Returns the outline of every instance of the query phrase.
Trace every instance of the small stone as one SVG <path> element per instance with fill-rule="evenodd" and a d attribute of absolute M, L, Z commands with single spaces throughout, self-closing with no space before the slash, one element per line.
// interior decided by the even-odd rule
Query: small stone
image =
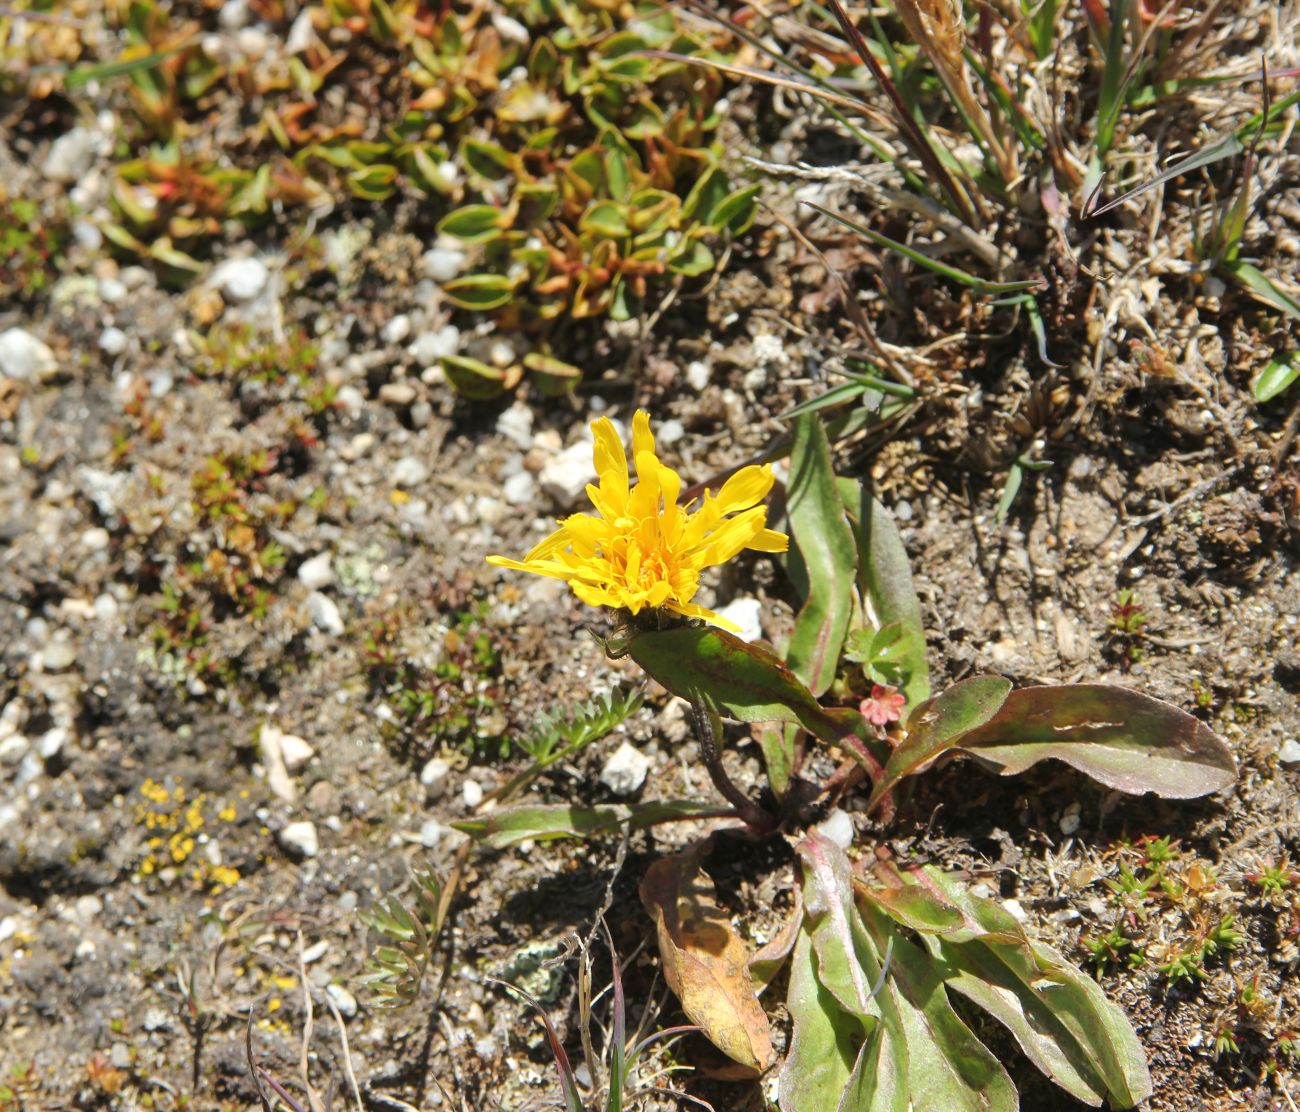
<path fill-rule="evenodd" d="M 221 27 L 228 31 L 237 31 L 248 25 L 251 17 L 248 0 L 227 0 L 219 8 L 218 21 Z"/>
<path fill-rule="evenodd" d="M 467 778 L 462 784 L 462 796 L 465 806 L 471 810 L 476 808 L 482 803 L 484 796 L 484 791 L 481 785 L 475 780 Z"/>
<path fill-rule="evenodd" d="M 299 736 L 290 734 L 283 734 L 280 739 L 280 744 L 282 756 L 286 770 L 291 773 L 297 772 L 307 765 L 315 754 L 315 750 L 306 740 Z"/>
<path fill-rule="evenodd" d="M 1288 765 L 1292 765 L 1300 763 L 1300 742 L 1295 739 L 1288 739 L 1278 748 L 1278 758 L 1281 763 Z"/>
<path fill-rule="evenodd" d="M 308 596 L 307 605 L 311 621 L 316 628 L 331 636 L 339 636 L 343 634 L 345 626 L 339 610 L 334 601 L 320 591 L 314 591 Z"/>
<path fill-rule="evenodd" d="M 1020 903 L 1014 899 L 1009 898 L 1001 901 L 1002 907 L 1018 922 L 1022 923 L 1026 922 L 1028 918 L 1028 914 Z"/>
<path fill-rule="evenodd" d="M 141 1020 L 141 1025 L 146 1032 L 152 1032 L 169 1029 L 172 1025 L 172 1019 L 170 1015 L 165 1009 L 155 1006 L 146 1009 Z"/>
<path fill-rule="evenodd" d="M 320 815 L 336 815 L 339 807 L 339 792 L 328 780 L 318 780 L 308 791 L 304 800 L 304 805 L 310 813 Z"/>
<path fill-rule="evenodd" d="M 630 796 L 639 790 L 645 781 L 650 765 L 651 760 L 625 740 L 605 763 L 600 775 L 600 782 L 617 796 Z"/>
<path fill-rule="evenodd" d="M 546 462 L 539 475 L 541 489 L 563 508 L 572 507 L 584 493 L 587 484 L 596 479 L 590 443 L 578 442 L 558 454 Z"/>
<path fill-rule="evenodd" d="M 914 515 L 913 509 L 910 502 L 904 500 L 897 503 L 894 509 L 894 516 L 898 522 L 906 523 L 912 519 Z"/>
<path fill-rule="evenodd" d="M 418 836 L 419 842 L 429 850 L 437 847 L 446 829 L 438 820 L 430 818 L 421 826 Z"/>
<path fill-rule="evenodd" d="M 103 237 L 101 230 L 93 223 L 84 219 L 73 220 L 72 229 L 73 237 L 80 246 L 91 252 L 96 252 L 102 247 Z"/>
<path fill-rule="evenodd" d="M 341 985 L 332 982 L 326 988 L 326 993 L 333 1002 L 339 1013 L 346 1019 L 353 1018 L 358 1012 L 358 1003 L 352 993 Z"/>
<path fill-rule="evenodd" d="M 93 606 L 96 619 L 102 623 L 108 623 L 116 620 L 119 613 L 119 604 L 114 596 L 106 592 L 97 596 L 94 601 Z"/>
<path fill-rule="evenodd" d="M 29 750 L 30 746 L 30 740 L 22 734 L 11 734 L 0 739 L 0 765 L 13 765 L 19 763 Z"/>
<path fill-rule="evenodd" d="M 517 358 L 517 354 L 514 347 L 509 341 L 500 338 L 493 341 L 489 347 L 488 354 L 489 362 L 497 368 L 503 370 L 513 365 Z"/>
<path fill-rule="evenodd" d="M 103 903 L 100 898 L 92 894 L 87 894 L 77 898 L 74 905 L 74 912 L 78 920 L 83 924 L 90 924 L 103 912 Z"/>
<path fill-rule="evenodd" d="M 411 345 L 410 352 L 417 364 L 424 367 L 434 364 L 442 357 L 456 354 L 460 344 L 460 331 L 456 326 L 448 324 L 436 330 L 421 333 Z"/>
<path fill-rule="evenodd" d="M 317 591 L 333 582 L 334 577 L 331 554 L 326 551 L 308 559 L 300 566 L 297 572 L 297 577 L 302 584 L 310 590 Z"/>
<path fill-rule="evenodd" d="M 410 418 L 412 426 L 417 429 L 426 428 L 433 419 L 433 408 L 430 402 L 421 398 L 413 403 L 410 409 Z"/>
<path fill-rule="evenodd" d="M 379 391 L 379 400 L 384 404 L 399 408 L 411 405 L 417 397 L 416 388 L 410 384 L 405 382 L 383 384 Z"/>
<path fill-rule="evenodd" d="M 748 597 L 740 597 L 719 608 L 715 611 L 722 617 L 730 621 L 740 628 L 739 637 L 749 643 L 761 639 L 763 635 L 761 623 L 761 603 L 756 599 Z"/>
<path fill-rule="evenodd" d="M 496 431 L 521 450 L 528 450 L 532 445 L 532 431 L 533 415 L 531 407 L 520 402 L 516 402 L 501 412 L 496 423 Z"/>
<path fill-rule="evenodd" d="M 466 257 L 465 253 L 455 248 L 443 247 L 435 247 L 424 254 L 422 261 L 425 273 L 434 280 L 441 283 L 449 282 L 460 273 L 465 263 Z"/>
<path fill-rule="evenodd" d="M 274 795 L 285 803 L 294 804 L 298 795 L 297 788 L 286 765 L 283 744 L 286 735 L 274 724 L 266 723 L 259 730 L 257 740 L 262 764 L 268 786 Z"/>
<path fill-rule="evenodd" d="M 450 761 L 442 757 L 433 757 L 423 767 L 419 776 L 420 783 L 426 788 L 427 794 L 431 799 L 440 794 L 445 790 L 448 778 L 452 769 Z"/>
<path fill-rule="evenodd" d="M 509 477 L 503 484 L 502 489 L 505 500 L 511 505 L 527 505 L 536 501 L 537 493 L 537 482 L 529 472 L 523 471 Z"/>
<path fill-rule="evenodd" d="M 516 19 L 501 12 L 493 12 L 491 19 L 492 25 L 502 40 L 525 46 L 529 43 L 530 39 L 527 27 Z"/>
<path fill-rule="evenodd" d="M 117 327 L 108 327 L 101 333 L 98 343 L 100 350 L 111 357 L 119 356 L 126 349 L 127 343 L 126 333 Z"/>
<path fill-rule="evenodd" d="M 1063 835 L 1069 836 L 1075 834 L 1081 826 L 1081 805 L 1077 802 L 1071 802 L 1063 811 L 1058 821 L 1058 825 Z"/>
<path fill-rule="evenodd" d="M 93 527 L 86 530 L 81 534 L 80 543 L 83 548 L 91 552 L 96 552 L 105 550 L 111 542 L 111 536 L 107 530 L 101 527 Z"/>
<path fill-rule="evenodd" d="M 382 338 L 387 344 L 401 344 L 411 333 L 411 321 L 409 316 L 405 314 L 398 314 L 389 320 L 384 326 L 381 333 Z"/>
<path fill-rule="evenodd" d="M 126 1042 L 117 1041 L 111 1045 L 109 1058 L 111 1067 L 120 1070 L 128 1070 L 132 1065 L 131 1049 Z"/>
<path fill-rule="evenodd" d="M 820 832 L 833 843 L 842 849 L 848 850 L 853 842 L 855 833 L 851 817 L 843 810 L 835 807 L 816 828 Z"/>
<path fill-rule="evenodd" d="M 42 655 L 43 670 L 47 672 L 62 672 L 72 667 L 76 659 L 76 647 L 66 640 L 54 640 L 44 648 Z"/>
<path fill-rule="evenodd" d="M 49 347 L 39 339 L 20 328 L 11 328 L 0 334 L 0 376 L 21 381 L 44 381 L 53 376 L 58 370 L 57 360 Z"/>
<path fill-rule="evenodd" d="M 315 824 L 306 820 L 291 823 L 282 828 L 277 837 L 282 847 L 288 852 L 297 856 L 307 858 L 316 856 L 319 852 L 319 839 Z"/>
<path fill-rule="evenodd" d="M 268 268 L 261 260 L 254 257 L 228 260 L 218 265 L 213 272 L 211 280 L 212 284 L 220 288 L 227 297 L 237 302 L 248 302 L 257 298 L 265 289 L 269 276 Z"/>
<path fill-rule="evenodd" d="M 429 470 L 426 464 L 416 457 L 407 455 L 399 459 L 392 469 L 391 474 L 391 481 L 396 486 L 406 488 L 417 487 L 426 482 L 429 476 Z"/>
<path fill-rule="evenodd" d="M 685 430 L 682 422 L 676 419 L 670 419 L 661 423 L 655 433 L 657 442 L 664 446 L 670 446 L 680 441 L 685 435 Z"/>
<path fill-rule="evenodd" d="M 329 948 L 329 942 L 322 940 L 303 950 L 301 957 L 304 964 L 311 964 L 323 957 Z"/>
<path fill-rule="evenodd" d="M 90 171 L 96 153 L 97 137 L 91 129 L 78 126 L 65 133 L 53 142 L 44 162 L 44 175 L 49 180 L 64 184 L 75 184 Z"/>
<path fill-rule="evenodd" d="M 697 392 L 701 392 L 708 386 L 711 376 L 710 368 L 703 361 L 693 361 L 687 366 L 685 374 L 688 384 Z"/>
<path fill-rule="evenodd" d="M 99 296 L 104 302 L 115 305 L 124 303 L 130 294 L 124 282 L 115 277 L 104 277 L 99 280 L 98 288 Z"/>
<path fill-rule="evenodd" d="M 48 761 L 60 754 L 69 738 L 69 732 L 66 728 L 56 726 L 42 734 L 36 741 L 36 750 L 42 759 Z"/>

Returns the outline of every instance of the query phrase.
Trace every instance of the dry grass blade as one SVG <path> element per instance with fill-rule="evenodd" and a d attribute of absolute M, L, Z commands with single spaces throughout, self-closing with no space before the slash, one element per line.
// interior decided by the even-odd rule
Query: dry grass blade
<path fill-rule="evenodd" d="M 1002 182 L 1008 183 L 1020 176 L 1013 151 L 1002 141 L 983 106 L 976 97 L 968 75 L 964 50 L 964 30 L 960 5 L 947 0 L 898 0 L 896 10 L 912 38 L 923 50 L 950 93 L 959 110 L 978 135 L 995 162 Z"/>
<path fill-rule="evenodd" d="M 943 164 L 930 142 L 912 116 L 898 89 L 871 52 L 866 41 L 839 0 L 830 0 L 830 6 L 846 36 L 860 58 L 889 97 L 895 109 L 895 123 L 908 145 L 946 196 L 954 209 L 968 225 L 978 226 L 980 222 L 971 200 Z"/>

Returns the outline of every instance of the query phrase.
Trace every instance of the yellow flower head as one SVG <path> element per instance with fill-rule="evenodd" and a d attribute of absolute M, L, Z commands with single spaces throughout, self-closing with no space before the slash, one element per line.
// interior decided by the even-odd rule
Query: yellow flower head
<path fill-rule="evenodd" d="M 560 521 L 559 529 L 536 546 L 520 561 L 494 555 L 487 558 L 494 565 L 565 580 L 579 598 L 591 605 L 624 608 L 633 613 L 660 607 L 734 630 L 734 624 L 693 602 L 703 568 L 725 563 L 746 548 L 766 552 L 786 551 L 789 537 L 766 527 L 766 508 L 760 505 L 775 481 L 770 466 L 747 466 L 728 479 L 716 496 L 707 491 L 697 509 L 677 505 L 682 478 L 657 458 L 647 412 L 638 410 L 633 421 L 633 454 L 638 483 L 630 489 L 627 455 L 609 418 L 593 421 L 594 461 L 599 483 L 585 488 L 598 516 L 578 513 Z"/>

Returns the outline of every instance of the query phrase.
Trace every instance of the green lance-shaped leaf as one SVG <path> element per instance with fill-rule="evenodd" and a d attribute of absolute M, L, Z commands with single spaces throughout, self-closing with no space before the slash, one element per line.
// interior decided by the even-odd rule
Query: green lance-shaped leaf
<path fill-rule="evenodd" d="M 909 560 L 896 524 L 884 506 L 854 480 L 840 479 L 838 483 L 840 494 L 854 529 L 859 550 L 859 590 L 870 607 L 878 629 L 897 623 L 903 634 L 898 662 L 905 676 L 902 691 L 907 699 L 907 716 L 931 694 L 920 605 L 914 587 Z"/>
<path fill-rule="evenodd" d="M 908 1056 L 907 1091 L 913 1108 L 938 1109 L 954 1112 L 1016 1112 L 1019 1096 L 1004 1068 L 953 1009 L 936 964 L 919 946 L 903 937 L 890 919 L 868 903 L 861 907 L 863 922 L 880 955 L 887 946 L 890 959 L 884 991 L 891 994 L 900 1015 Z"/>
<path fill-rule="evenodd" d="M 791 1044 L 778 1082 L 778 1102 L 781 1112 L 823 1112 L 837 1107 L 853 1070 L 857 1043 L 862 1034 L 862 1022 L 842 1010 L 817 975 L 817 962 L 809 932 L 802 928 L 796 942 L 791 961 L 787 1006 L 793 1026 Z"/>
<path fill-rule="evenodd" d="M 899 781 L 942 753 L 960 744 L 972 731 L 990 721 L 1011 693 L 1011 683 L 1001 676 L 979 676 L 965 680 L 916 708 L 909 717 L 906 737 L 888 759 L 883 777 L 874 788 L 869 805 L 873 805 L 895 787 Z"/>
<path fill-rule="evenodd" d="M 1255 398 L 1261 403 L 1269 401 L 1289 388 L 1300 376 L 1300 352 L 1296 352 L 1285 358 L 1271 360 L 1261 373 L 1254 386 Z"/>
<path fill-rule="evenodd" d="M 1132 1107 L 1150 1095 L 1152 1090 L 1143 1048 L 1122 1010 L 1107 999 L 1099 985 L 1050 947 L 1027 938 L 1018 922 L 995 901 L 974 897 L 952 877 L 928 866 L 916 879 L 937 898 L 950 901 L 981 934 L 966 942 L 932 935 L 921 935 L 950 987 L 984 1009 L 1008 1029 L 1029 1059 L 1048 1077 L 1078 1099 L 1092 1106 Z"/>
<path fill-rule="evenodd" d="M 730 808 L 689 801 L 664 801 L 655 803 L 585 807 L 565 805 L 527 805 L 491 813 L 483 817 L 452 823 L 453 827 L 490 848 L 502 848 L 527 840 L 547 840 L 566 837 L 587 838 L 613 833 L 624 827 L 635 830 L 662 822 L 721 817 L 731 814 Z"/>
<path fill-rule="evenodd" d="M 1113 789 L 1132 795 L 1150 791 L 1168 798 L 1195 798 L 1223 789 L 1236 780 L 1236 764 L 1226 744 L 1204 724 L 1173 705 L 1139 693 L 1106 684 L 1028 687 L 1011 693 L 993 714 L 951 742 L 1005 775 L 1017 774 L 1046 758 L 1059 759 Z"/>
<path fill-rule="evenodd" d="M 773 653 L 713 627 L 683 627 L 671 630 L 639 632 L 627 643 L 626 653 L 653 678 L 673 694 L 713 712 L 744 722 L 781 722 L 798 724 L 828 744 L 845 745 L 854 756 L 868 764 L 872 761 L 861 715 L 849 708 L 830 709 L 822 707 L 801 680 Z"/>
<path fill-rule="evenodd" d="M 857 565 L 856 545 L 838 497 L 829 446 L 822 423 L 816 415 L 808 414 L 795 421 L 788 485 L 788 509 L 793 543 L 788 564 L 797 591 L 804 598 L 786 654 L 787 662 L 815 696 L 824 693 L 834 681 L 839 658 L 853 609 L 852 587 Z"/>

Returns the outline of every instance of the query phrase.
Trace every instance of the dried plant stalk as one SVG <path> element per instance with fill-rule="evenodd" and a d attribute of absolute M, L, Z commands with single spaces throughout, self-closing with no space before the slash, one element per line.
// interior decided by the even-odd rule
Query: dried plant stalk
<path fill-rule="evenodd" d="M 972 88 L 964 56 L 964 29 L 960 0 L 897 0 L 896 9 L 910 36 L 921 48 L 973 127 L 977 129 L 996 163 L 1003 183 L 1011 183 L 1017 179 L 1018 171 L 1014 151 L 1002 139 Z"/>

